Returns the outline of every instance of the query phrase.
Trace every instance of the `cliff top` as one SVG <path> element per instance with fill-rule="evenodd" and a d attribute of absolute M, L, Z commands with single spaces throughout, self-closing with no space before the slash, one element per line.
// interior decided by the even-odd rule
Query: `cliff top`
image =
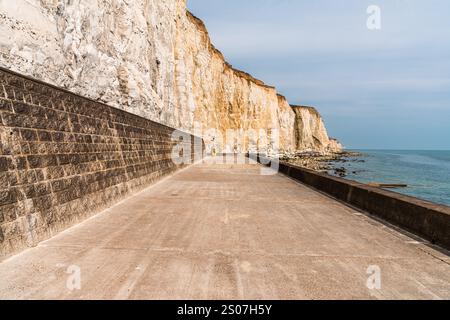
<path fill-rule="evenodd" d="M 222 52 L 215 47 L 212 43 L 210 38 L 209 33 L 203 21 L 190 12 L 191 11 L 186 10 L 188 18 L 205 34 L 207 43 L 211 51 L 220 56 L 227 68 L 228 68 L 238 76 L 257 85 L 270 89 L 277 89 L 273 86 L 267 85 L 261 80 L 255 78 L 248 73 L 238 69 L 234 68 L 231 64 L 227 62 Z"/>
<path fill-rule="evenodd" d="M 198 27 L 200 31 L 204 33 L 207 45 L 212 52 L 218 55 L 224 62 L 225 66 L 233 72 L 239 77 L 263 87 L 276 90 L 275 86 L 270 86 L 266 84 L 261 80 L 255 78 L 248 73 L 238 69 L 234 68 L 231 64 L 227 62 L 222 52 L 215 47 L 212 43 L 207 29 L 205 23 L 201 19 L 197 17 L 192 13 L 186 9 L 188 19 Z M 311 113 L 319 117 L 321 117 L 319 113 L 316 108 L 309 106 L 294 105 L 290 105 L 292 109 L 301 108 L 308 109 Z M 283 100 L 287 102 L 286 97 L 281 94 L 277 93 L 277 98 Z"/>
<path fill-rule="evenodd" d="M 294 105 L 289 105 L 292 107 L 290 108 L 297 109 L 306 109 L 308 110 L 312 113 L 318 116 L 319 117 L 321 117 L 320 114 L 316 108 L 311 106 Z"/>

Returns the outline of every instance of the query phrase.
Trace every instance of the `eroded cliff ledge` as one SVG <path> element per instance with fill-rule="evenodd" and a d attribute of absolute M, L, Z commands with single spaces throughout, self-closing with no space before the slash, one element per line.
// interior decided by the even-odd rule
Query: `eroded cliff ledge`
<path fill-rule="evenodd" d="M 54 0 L 19 0 L 15 1 L 0 1 L 0 65 L 68 89 L 75 92 L 161 123 L 190 132 L 200 128 L 209 149 L 216 147 L 225 151 L 248 151 L 249 139 L 222 142 L 217 136 L 226 137 L 229 130 L 233 130 L 243 137 L 242 132 L 264 130 L 279 133 L 279 147 L 283 152 L 310 149 L 320 151 L 337 151 L 341 145 L 329 138 L 320 115 L 308 108 L 291 107 L 285 98 L 277 93 L 276 89 L 242 71 L 234 69 L 211 43 L 207 30 L 203 22 L 187 11 L 185 0 L 139 0 L 133 1 L 117 0 L 111 1 L 89 0 L 62 1 Z"/>

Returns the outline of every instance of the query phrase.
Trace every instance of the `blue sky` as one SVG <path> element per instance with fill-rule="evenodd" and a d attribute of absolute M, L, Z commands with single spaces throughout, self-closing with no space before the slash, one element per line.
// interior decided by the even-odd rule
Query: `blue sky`
<path fill-rule="evenodd" d="M 390 149 L 450 149 L 450 1 L 446 0 L 285 0 L 188 0 L 188 8 L 205 22 L 215 46 L 223 52 L 227 60 L 235 66 L 274 86 L 293 104 L 311 105 L 317 107 L 325 119 L 330 135 L 338 138 L 349 148 Z M 369 16 L 366 11 L 369 5 L 378 5 L 381 9 L 381 30 L 368 30 L 366 23 Z"/>

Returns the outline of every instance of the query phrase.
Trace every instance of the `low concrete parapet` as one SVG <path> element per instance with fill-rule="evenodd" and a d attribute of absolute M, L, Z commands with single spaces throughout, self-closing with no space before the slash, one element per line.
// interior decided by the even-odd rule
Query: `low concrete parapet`
<path fill-rule="evenodd" d="M 283 162 L 279 162 L 279 172 L 329 195 L 348 204 L 380 218 L 388 222 L 423 238 L 450 251 L 450 207 L 433 203 L 409 196 L 369 186 L 365 184 L 320 173 L 297 166 Z M 252 158 L 265 165 L 270 165 L 271 160 L 263 156 L 249 155 Z"/>

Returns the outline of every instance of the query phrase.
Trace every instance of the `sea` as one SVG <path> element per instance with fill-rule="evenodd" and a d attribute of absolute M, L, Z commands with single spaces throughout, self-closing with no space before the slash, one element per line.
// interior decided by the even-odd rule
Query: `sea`
<path fill-rule="evenodd" d="M 359 156 L 347 158 L 347 162 L 335 164 L 335 167 L 344 167 L 347 172 L 346 178 L 364 183 L 372 183 L 407 184 L 407 188 L 390 189 L 392 191 L 408 195 L 440 204 L 450 206 L 450 151 L 431 151 L 409 150 L 348 150 L 362 154 Z"/>

